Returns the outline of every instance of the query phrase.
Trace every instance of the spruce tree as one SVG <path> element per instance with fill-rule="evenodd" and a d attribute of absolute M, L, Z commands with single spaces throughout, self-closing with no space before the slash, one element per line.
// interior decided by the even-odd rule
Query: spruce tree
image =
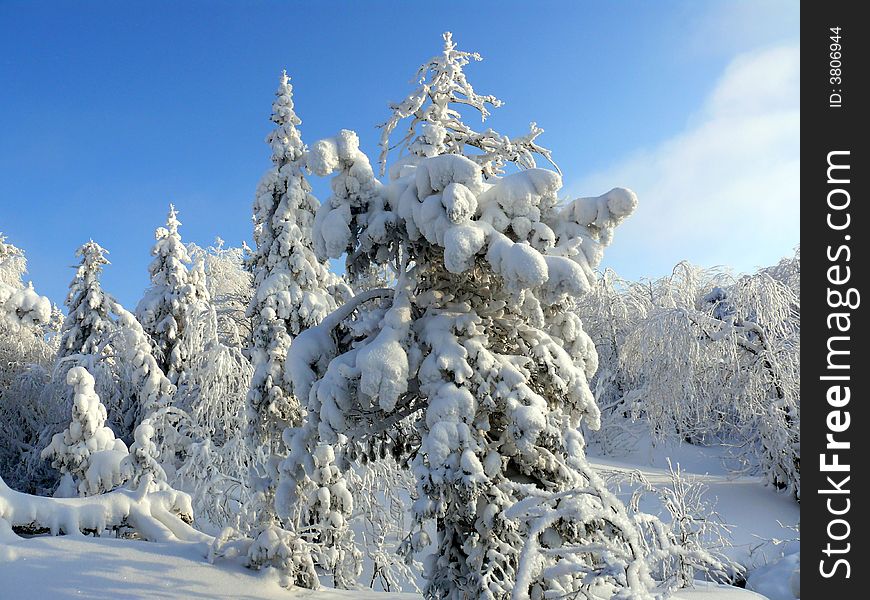
<path fill-rule="evenodd" d="M 550 155 L 534 141 L 541 131 L 534 125 L 528 135 L 513 139 L 488 129 L 480 134 L 464 124 L 456 106 L 473 106 L 485 117 L 498 100 L 475 93 L 462 70 L 476 55 L 458 51 L 447 33 L 443 52 L 420 67 L 420 88 L 399 104 L 385 127 L 383 148 L 389 147 L 389 133 L 406 117 L 412 121 L 403 143 L 408 153 L 389 169 L 390 182 L 382 187 L 368 182 L 367 161 L 349 134 L 316 146 L 312 164 L 331 166 L 345 181 L 332 187 L 352 191 L 342 200 L 325 203 L 318 212 L 314 234 L 330 257 L 341 251 L 394 271 L 393 285 L 357 295 L 318 326 L 301 334 L 287 353 L 287 376 L 297 397 L 308 401 L 308 443 L 347 444 L 349 459 L 377 460 L 376 449 L 390 448 L 409 464 L 416 478 L 418 497 L 413 506 L 416 524 L 403 549 L 410 554 L 430 546 L 425 522 L 436 522 L 436 550 L 426 564 L 427 598 L 541 598 L 556 594 L 587 599 L 592 579 L 615 586 L 620 598 L 643 598 L 652 585 L 635 523 L 585 460 L 581 423 L 597 428 L 600 416 L 588 383 L 597 363 L 594 347 L 571 314 L 575 298 L 589 290 L 598 264 L 616 226 L 634 211 L 637 199 L 631 191 L 617 188 L 599 197 L 564 201 L 557 196 L 562 184 L 559 172 L 536 168 L 533 154 Z M 541 531 L 517 509 L 531 502 L 549 506 L 556 515 Z M 543 549 L 531 561 L 519 559 L 523 544 Z M 572 553 L 578 546 L 591 548 L 578 561 Z M 364 202 L 354 192 L 363 188 L 371 190 Z M 502 175 L 511 164 L 520 171 Z"/>
<path fill-rule="evenodd" d="M 298 400 L 289 393 L 283 379 L 283 363 L 292 338 L 308 327 L 318 323 L 337 306 L 330 289 L 335 283 L 325 264 L 314 255 L 310 233 L 319 203 L 312 193 L 305 176 L 305 149 L 297 126 L 301 123 L 294 110 L 292 87 L 284 71 L 272 107 L 272 121 L 276 126 L 266 140 L 272 150 L 272 166 L 259 182 L 253 207 L 255 249 L 248 263 L 254 278 L 255 292 L 247 311 L 253 322 L 250 353 L 254 371 L 249 398 L 252 409 L 252 424 L 256 442 L 272 455 L 281 453 L 281 437 L 285 426 L 299 424 L 302 415 Z"/>
<path fill-rule="evenodd" d="M 78 366 L 67 371 L 66 383 L 73 388 L 72 420 L 65 430 L 54 435 L 50 444 L 41 453 L 42 459 L 50 459 L 52 466 L 64 474 L 72 477 L 80 495 L 93 495 L 110 491 L 125 481 L 129 476 L 128 468 L 122 466 L 122 459 L 127 455 L 127 448 L 121 440 L 116 439 L 114 433 L 106 424 L 107 412 L 94 389 L 94 379 L 84 367 Z M 94 458 L 99 452 L 106 458 L 97 464 Z"/>
<path fill-rule="evenodd" d="M 188 270 L 191 259 L 178 231 L 180 224 L 175 207 L 170 205 L 166 225 L 157 229 L 155 234 L 156 242 L 152 250 L 154 259 L 149 267 L 151 285 L 135 310 L 137 318 L 151 338 L 156 351 L 155 356 L 161 369 L 172 383 L 176 383 L 190 358 L 182 341 L 196 304 L 207 300 L 207 292 L 198 273 L 192 277 Z"/>
<path fill-rule="evenodd" d="M 58 355 L 59 359 L 78 354 L 96 354 L 112 326 L 110 314 L 115 301 L 102 290 L 100 279 L 103 267 L 110 263 L 106 258 L 107 251 L 92 240 L 77 249 L 76 255 L 81 257 L 81 261 L 72 280 L 66 302 L 68 313 L 63 325 Z"/>

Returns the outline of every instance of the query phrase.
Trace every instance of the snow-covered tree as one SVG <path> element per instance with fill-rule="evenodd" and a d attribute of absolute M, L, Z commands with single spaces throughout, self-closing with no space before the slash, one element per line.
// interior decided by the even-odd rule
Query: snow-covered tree
<path fill-rule="evenodd" d="M 26 259 L 23 251 L 19 248 L 7 241 L 4 235 L 0 232 L 0 284 L 4 284 L 11 287 L 21 287 L 21 281 L 22 277 L 26 272 Z"/>
<path fill-rule="evenodd" d="M 749 465 L 759 467 L 773 486 L 788 489 L 800 498 L 799 456 L 800 397 L 799 392 L 800 300 L 791 287 L 773 278 L 766 270 L 737 280 L 715 273 L 703 272 L 682 262 L 671 277 L 648 285 L 657 304 L 627 337 L 621 351 L 621 364 L 640 396 L 638 405 L 656 438 L 676 436 L 694 443 L 727 443 L 742 448 Z"/>
<path fill-rule="evenodd" d="M 238 348 L 242 347 L 245 339 L 249 339 L 251 323 L 245 313 L 253 295 L 251 272 L 245 268 L 246 253 L 250 250 L 245 244 L 241 247 L 226 247 L 224 240 L 216 237 L 215 243 L 205 249 L 192 243 L 188 245 L 188 251 L 196 264 L 201 259 L 205 272 L 205 285 L 218 317 L 219 340 L 225 345 Z"/>
<path fill-rule="evenodd" d="M 220 319 L 214 304 L 203 303 L 200 310 L 188 314 L 188 324 L 182 342 L 190 359 L 173 404 L 184 411 L 188 417 L 187 432 L 190 442 L 184 447 L 184 459 L 177 472 L 177 483 L 192 493 L 195 513 L 212 524 L 228 525 L 239 511 L 239 505 L 249 498 L 248 473 L 252 460 L 251 448 L 246 436 L 248 431 L 246 400 L 252 372 L 251 365 L 238 346 L 224 345 L 219 328 Z M 196 264 L 191 272 L 192 279 L 199 270 Z M 201 256 L 196 261 L 201 265 Z"/>
<path fill-rule="evenodd" d="M 145 293 L 136 310 L 137 318 L 153 341 L 159 366 L 172 383 L 177 383 L 190 358 L 184 351 L 182 341 L 192 311 L 197 310 L 196 304 L 208 301 L 207 291 L 201 271 L 190 273 L 188 269 L 191 259 L 178 231 L 180 224 L 175 207 L 170 205 L 166 226 L 157 228 L 155 235 L 156 242 L 152 250 L 154 259 L 149 267 L 151 286 Z"/>
<path fill-rule="evenodd" d="M 639 438 L 639 434 L 645 425 L 634 420 L 633 401 L 637 394 L 620 364 L 620 353 L 626 338 L 646 316 L 650 308 L 649 298 L 639 286 L 621 279 L 614 271 L 607 269 L 597 279 L 591 290 L 579 299 L 576 314 L 582 316 L 583 328 L 594 342 L 598 358 L 598 368 L 591 382 L 601 414 L 602 426 L 598 431 L 590 432 L 590 443 L 596 444 L 607 454 L 616 455 L 630 451 Z"/>
<path fill-rule="evenodd" d="M 23 251 L 5 240 L 4 236 L 0 233 L 0 335 L 0 391 L 7 388 L 17 372 L 28 362 L 38 363 L 37 355 L 32 355 L 31 350 L 44 350 L 49 348 L 45 338 L 51 331 L 56 315 L 54 308 L 47 298 L 36 293 L 31 283 L 24 284 L 23 277 L 26 272 L 26 259 Z"/>
<path fill-rule="evenodd" d="M 66 301 L 68 311 L 61 334 L 60 346 L 58 354 L 59 359 L 77 354 L 94 354 L 100 346 L 111 327 L 109 315 L 114 301 L 103 292 L 100 282 L 100 276 L 104 265 L 110 264 L 106 257 L 107 251 L 92 240 L 77 249 L 76 254 L 82 258 L 72 281 Z"/>
<path fill-rule="evenodd" d="M 139 424 L 134 433 L 134 442 L 130 445 L 129 454 L 125 457 L 124 466 L 131 475 L 131 482 L 134 487 L 139 487 L 144 480 L 149 481 L 148 489 L 154 490 L 167 488 L 167 478 L 165 470 L 159 459 L 160 452 L 155 441 L 157 434 L 153 421 L 155 420 L 152 415 Z"/>
<path fill-rule="evenodd" d="M 31 284 L 25 283 L 26 259 L 24 251 L 10 243 L 0 234 L 0 475 L 14 486 L 23 489 L 38 490 L 53 487 L 53 475 L 39 458 L 40 435 L 46 424 L 68 418 L 68 410 L 55 404 L 42 402 L 41 397 L 50 379 L 49 372 L 57 350 L 58 334 L 62 320 L 62 314 L 48 299 L 36 293 Z"/>
<path fill-rule="evenodd" d="M 266 139 L 272 150 L 272 166 L 259 182 L 253 207 L 255 249 L 250 258 L 249 267 L 253 273 L 255 292 L 248 309 L 253 326 L 250 354 L 254 370 L 249 400 L 254 412 L 252 419 L 258 444 L 268 448 L 271 455 L 280 450 L 283 428 L 301 421 L 300 403 L 288 393 L 282 377 L 283 363 L 292 338 L 306 328 L 318 323 L 337 306 L 330 288 L 336 283 L 326 266 L 313 252 L 310 232 L 319 203 L 305 177 L 305 149 L 297 126 L 301 123 L 294 110 L 291 85 L 285 71 L 282 76 L 272 108 L 272 120 L 276 126 Z"/>
<path fill-rule="evenodd" d="M 43 395 L 46 402 L 52 405 L 63 405 L 67 396 L 61 385 L 70 369 L 79 366 L 86 367 L 96 380 L 96 386 L 111 422 L 121 438 L 133 442 L 137 440 L 134 431 L 138 425 L 159 409 L 169 406 L 176 389 L 160 368 L 152 352 L 151 340 L 136 318 L 100 287 L 99 276 L 103 265 L 108 264 L 104 250 L 92 240 L 78 250 L 82 262 L 71 284 L 67 304 L 70 313 L 64 324 L 57 360 L 52 373 L 52 382 Z M 160 439 L 161 459 L 171 465 L 180 449 L 178 436 L 168 433 Z M 52 435 L 51 429 L 59 424 L 50 423 L 41 436 Z M 161 430 L 171 431 L 171 427 L 167 426 Z"/>
<path fill-rule="evenodd" d="M 485 113 L 494 98 L 475 94 L 461 70 L 473 54 L 458 52 L 447 34 L 444 53 L 421 67 L 422 88 L 395 108 L 385 135 L 403 118 L 413 116 L 406 142 L 412 156 L 391 167 L 389 185 L 374 185 L 355 136 L 348 131 L 313 148 L 310 162 L 318 172 L 337 171 L 332 198 L 319 209 L 314 230 L 321 259 L 345 252 L 394 269 L 394 287 L 360 293 L 316 326 L 300 334 L 288 351 L 287 376 L 298 399 L 307 399 L 307 423 L 290 439 L 292 453 L 313 443 L 348 444 L 364 460 L 377 439 L 404 439 L 417 482 L 416 523 L 404 549 L 417 552 L 430 545 L 424 522 L 436 521 L 435 552 L 427 561 L 428 598 L 538 598 L 552 594 L 588 597 L 590 580 L 606 581 L 620 590 L 618 598 L 643 597 L 651 585 L 635 523 L 585 461 L 580 423 L 596 426 L 600 417 L 587 381 L 597 362 L 592 344 L 568 313 L 574 298 L 589 290 L 596 268 L 616 226 L 635 210 L 635 194 L 618 188 L 602 196 L 565 202 L 557 198 L 562 179 L 557 172 L 535 168 L 530 154 L 540 148 L 530 140 L 522 144 L 490 130 L 478 135 L 462 124 L 454 105 L 467 104 Z M 530 530 L 506 515 L 511 506 L 528 497 L 551 496 L 560 508 L 559 494 L 579 488 L 582 496 L 543 530 Z M 560 554 L 579 545 L 591 549 L 569 572 L 556 569 Z M 545 548 L 520 570 L 519 551 L 525 542 Z M 503 177 L 497 174 L 510 163 L 526 169 Z"/>
<path fill-rule="evenodd" d="M 110 491 L 130 477 L 130 471 L 121 465 L 128 452 L 126 445 L 114 435 L 113 431 L 105 425 L 107 413 L 94 389 L 94 379 L 84 367 L 77 366 L 67 371 L 66 381 L 74 390 L 71 422 L 65 430 L 54 435 L 50 444 L 42 451 L 42 458 L 50 460 L 53 467 L 72 478 L 80 496 L 95 495 Z"/>

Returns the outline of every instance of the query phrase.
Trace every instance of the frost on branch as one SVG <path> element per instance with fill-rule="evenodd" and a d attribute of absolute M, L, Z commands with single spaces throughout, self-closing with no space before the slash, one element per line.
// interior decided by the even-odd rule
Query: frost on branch
<path fill-rule="evenodd" d="M 79 495 L 86 496 L 104 493 L 115 488 L 128 479 L 131 473 L 122 462 L 127 455 L 127 446 L 120 440 L 116 439 L 111 429 L 105 426 L 106 410 L 94 390 L 94 379 L 84 367 L 75 367 L 67 371 L 66 382 L 74 389 L 71 424 L 62 432 L 55 434 L 50 445 L 43 450 L 41 458 L 51 460 L 52 466 L 65 475 L 71 476 L 77 486 Z"/>

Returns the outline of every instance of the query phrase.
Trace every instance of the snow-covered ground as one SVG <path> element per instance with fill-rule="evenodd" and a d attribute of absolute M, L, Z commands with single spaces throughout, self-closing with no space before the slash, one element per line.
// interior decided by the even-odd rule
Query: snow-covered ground
<path fill-rule="evenodd" d="M 629 481 L 632 471 L 638 471 L 655 486 L 667 486 L 670 481 L 667 458 L 675 468 L 679 464 L 684 475 L 701 482 L 706 488 L 705 498 L 710 502 L 723 523 L 729 525 L 731 547 L 726 550 L 727 555 L 749 568 L 747 587 L 763 594 L 771 600 L 793 600 L 799 597 L 799 534 L 795 530 L 800 520 L 800 508 L 791 496 L 764 485 L 761 478 L 735 475 L 727 468 L 734 465 L 727 449 L 716 447 L 705 448 L 688 444 L 654 446 L 647 437 L 639 441 L 632 452 L 618 459 L 596 456 L 591 448 L 590 462 L 611 479 Z M 659 514 L 662 509 L 652 498 L 641 504 L 643 510 Z M 628 484 L 622 486 L 621 496 L 627 501 L 635 487 Z"/>
<path fill-rule="evenodd" d="M 267 573 L 257 573 L 235 564 L 223 562 L 218 567 L 204 561 L 198 548 L 194 545 L 143 542 L 105 538 L 73 537 L 40 537 L 12 542 L 0 542 L 0 598 L 22 600 L 111 599 L 115 600 L 156 599 L 211 600 L 221 598 L 240 600 L 419 600 L 420 596 L 412 594 L 348 591 L 324 589 L 315 592 L 301 589 L 287 590 L 278 585 L 277 578 Z M 764 597 L 744 590 L 703 587 L 683 591 L 676 598 L 684 600 L 758 600 Z"/>
<path fill-rule="evenodd" d="M 124 599 L 154 598 L 169 599 L 299 599 L 324 600 L 405 599 L 420 598 L 414 594 L 387 594 L 380 592 L 345 592 L 326 589 L 315 592 L 297 589 L 290 592 L 280 587 L 274 574 L 253 572 L 232 561 L 222 560 L 213 566 L 204 559 L 202 547 L 194 544 L 160 543 L 72 536 L 15 539 L 0 534 L 0 598 L 31 599 L 103 598 Z M 790 497 L 763 486 L 759 478 L 730 476 L 723 464 L 724 452 L 716 449 L 705 449 L 687 445 L 654 448 L 645 443 L 641 449 L 620 460 L 592 457 L 592 462 L 612 476 L 638 470 L 655 485 L 667 485 L 669 479 L 664 455 L 681 464 L 685 473 L 698 477 L 708 488 L 708 497 L 715 502 L 716 510 L 731 527 L 734 547 L 730 553 L 742 563 L 752 565 L 748 586 L 758 592 L 705 585 L 681 592 L 675 597 L 681 600 L 792 600 L 799 570 L 799 544 L 795 542 L 772 543 L 768 540 L 787 540 L 797 535 L 784 525 L 795 525 L 799 519 L 799 507 Z M 630 493 L 624 486 L 622 494 Z"/>

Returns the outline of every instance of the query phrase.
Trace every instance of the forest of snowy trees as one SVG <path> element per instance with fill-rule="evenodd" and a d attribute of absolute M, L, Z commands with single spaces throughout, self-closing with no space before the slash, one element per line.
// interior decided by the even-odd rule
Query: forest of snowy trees
<path fill-rule="evenodd" d="M 634 192 L 618 187 L 594 197 L 567 198 L 562 192 L 562 175 L 535 124 L 517 137 L 471 126 L 502 103 L 473 89 L 464 68 L 481 56 L 458 50 L 448 32 L 442 51 L 421 66 L 409 95 L 389 107 L 377 165 L 362 151 L 356 132 L 342 129 L 328 139 L 304 141 L 288 75 L 281 74 L 271 110 L 272 129 L 266 140 L 271 164 L 255 188 L 252 245 L 200 247 L 184 241 L 183 207 L 168 206 L 166 222 L 156 227 L 148 288 L 136 307 L 123 307 L 100 282 L 112 255 L 99 245 L 99 231 L 84 233 L 64 307 L 55 306 L 26 280 L 26 250 L 13 245 L 15 231 L 0 237 L 0 532 L 88 534 L 201 544 L 210 561 L 239 560 L 252 569 L 275 569 L 286 586 L 419 591 L 430 599 L 663 598 L 697 578 L 739 583 L 745 569 L 709 541 L 705 515 L 689 510 L 670 520 L 624 500 L 587 459 L 587 451 L 618 459 L 641 441 L 727 447 L 733 472 L 757 476 L 778 492 L 800 502 L 800 254 L 746 276 L 679 263 L 666 278 L 630 282 L 599 266 L 619 227 L 638 207 Z M 328 177 L 331 196 L 317 199 L 309 180 Z M 683 485 L 674 485 L 672 507 L 691 504 Z"/>

